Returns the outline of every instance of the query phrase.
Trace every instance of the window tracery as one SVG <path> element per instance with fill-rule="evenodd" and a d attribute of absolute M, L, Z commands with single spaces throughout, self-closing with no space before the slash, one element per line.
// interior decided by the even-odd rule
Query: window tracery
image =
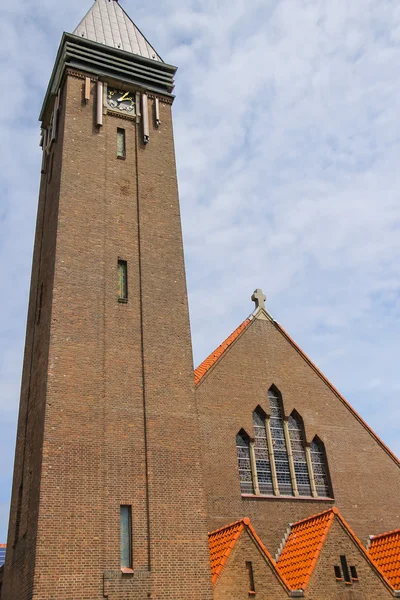
<path fill-rule="evenodd" d="M 311 496 L 312 494 L 310 478 L 307 461 L 305 446 L 305 438 L 302 420 L 298 414 L 292 413 L 288 420 L 288 424 L 291 448 L 293 457 L 294 467 L 299 496 Z"/>
<path fill-rule="evenodd" d="M 243 430 L 236 435 L 236 444 L 238 461 L 241 493 L 244 494 L 253 494 L 254 490 L 253 485 L 253 480 L 251 467 L 250 450 L 250 440 Z"/>
<path fill-rule="evenodd" d="M 317 437 L 307 447 L 302 417 L 295 410 L 286 421 L 281 394 L 274 386 L 268 392 L 270 417 L 259 406 L 253 413 L 254 442 L 243 429 L 236 435 L 236 443 L 239 471 L 241 494 L 276 496 L 329 497 L 333 497 L 324 443 Z"/>
<path fill-rule="evenodd" d="M 316 436 L 310 446 L 312 467 L 317 494 L 322 497 L 332 497 L 332 492 L 324 444 Z"/>

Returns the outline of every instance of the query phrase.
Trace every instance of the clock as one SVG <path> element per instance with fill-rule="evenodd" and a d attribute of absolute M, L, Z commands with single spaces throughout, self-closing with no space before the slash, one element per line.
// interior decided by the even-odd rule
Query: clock
<path fill-rule="evenodd" d="M 135 92 L 127 92 L 123 90 L 118 90 L 114 88 L 108 88 L 107 95 L 107 105 L 109 108 L 123 112 L 127 114 L 135 114 Z"/>

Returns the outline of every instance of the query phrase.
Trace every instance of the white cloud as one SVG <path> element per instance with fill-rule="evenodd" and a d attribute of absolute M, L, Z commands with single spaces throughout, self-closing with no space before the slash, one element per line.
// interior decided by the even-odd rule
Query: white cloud
<path fill-rule="evenodd" d="M 400 447 L 397 430 L 400 381 L 397 365 L 400 325 L 399 284 L 400 244 L 400 197 L 398 101 L 398 74 L 400 65 L 400 7 L 393 1 L 360 0 L 350 3 L 321 0 L 219 0 L 168 0 L 164 2 L 127 0 L 122 4 L 166 61 L 179 65 L 174 112 L 177 155 L 196 364 L 251 312 L 250 294 L 261 285 L 268 295 L 268 308 L 377 432 L 399 454 Z M 0 275 L 4 290 L 0 297 L 0 422 L 8 422 L 17 405 L 40 159 L 36 118 L 63 28 L 72 30 L 87 8 L 78 0 L 54 4 L 53 0 L 24 0 L 0 5 L 2 94 L 0 100 L 0 156 L 3 167 L 0 177 Z M 11 459 L 3 467 L 11 472 Z M 6 535 L 3 518 L 0 535 Z"/>

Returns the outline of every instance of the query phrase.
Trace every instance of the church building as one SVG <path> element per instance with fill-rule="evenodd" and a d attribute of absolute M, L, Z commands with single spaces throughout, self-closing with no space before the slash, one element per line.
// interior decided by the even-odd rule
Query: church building
<path fill-rule="evenodd" d="M 63 35 L 40 115 L 43 156 L 30 294 L 6 560 L 0 571 L 0 600 L 279 600 L 286 598 L 372 600 L 400 597 L 400 461 L 268 312 L 265 294 L 257 288 L 252 297 L 251 313 L 223 343 L 194 370 L 193 363 L 171 112 L 176 68 L 165 62 L 116 0 L 97 0 L 73 32 Z"/>

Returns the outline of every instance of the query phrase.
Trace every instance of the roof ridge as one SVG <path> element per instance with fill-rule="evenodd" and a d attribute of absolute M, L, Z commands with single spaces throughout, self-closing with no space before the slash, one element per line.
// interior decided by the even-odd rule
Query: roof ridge
<path fill-rule="evenodd" d="M 210 536 L 219 533 L 225 530 L 233 527 L 242 523 L 246 525 L 246 524 L 250 523 L 250 520 L 247 516 L 236 521 L 218 529 L 212 531 L 207 534 Z"/>
<path fill-rule="evenodd" d="M 315 514 L 291 524 L 290 527 L 292 528 L 303 523 L 307 522 L 330 513 L 336 514 L 340 514 L 337 508 L 336 507 L 332 507 L 330 508 Z"/>
<path fill-rule="evenodd" d="M 195 384 L 198 385 L 213 366 L 224 356 L 226 352 L 242 334 L 252 322 L 251 315 L 246 319 L 213 351 L 208 356 L 194 371 Z"/>
<path fill-rule="evenodd" d="M 390 531 L 375 535 L 371 535 L 370 537 L 370 541 L 376 540 L 376 539 L 390 536 L 394 534 L 400 534 L 400 528 L 398 529 L 392 530 Z"/>

